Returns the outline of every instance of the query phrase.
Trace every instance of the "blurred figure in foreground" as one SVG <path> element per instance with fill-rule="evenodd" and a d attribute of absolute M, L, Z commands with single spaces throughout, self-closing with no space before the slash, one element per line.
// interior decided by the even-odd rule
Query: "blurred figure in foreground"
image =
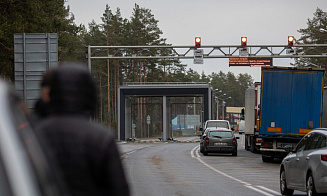
<path fill-rule="evenodd" d="M 43 75 L 43 79 L 41 83 L 41 98 L 35 103 L 34 110 L 29 116 L 30 121 L 33 127 L 35 127 L 37 123 L 38 123 L 42 120 L 49 115 L 48 106 L 47 108 L 47 103 L 49 103 L 49 98 L 50 84 L 54 71 L 50 70 Z"/>
<path fill-rule="evenodd" d="M 96 88 L 94 80 L 88 70 L 77 66 L 63 66 L 55 70 L 52 70 L 51 80 L 49 82 L 49 90 L 47 95 L 42 96 L 42 100 L 46 103 L 48 114 L 46 118 L 36 125 L 36 130 L 47 147 L 50 155 L 62 171 L 63 181 L 67 184 L 72 195 L 117 195 L 122 196 L 129 195 L 129 189 L 113 134 L 106 128 L 91 121 L 90 116 L 95 113 L 96 103 Z"/>

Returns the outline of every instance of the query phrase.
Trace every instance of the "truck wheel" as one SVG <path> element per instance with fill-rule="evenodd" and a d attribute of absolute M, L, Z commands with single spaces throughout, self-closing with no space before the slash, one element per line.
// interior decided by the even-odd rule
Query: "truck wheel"
<path fill-rule="evenodd" d="M 245 135 L 245 150 L 249 151 L 248 142 L 248 137 L 249 136 Z"/>
<path fill-rule="evenodd" d="M 255 138 L 251 137 L 250 145 L 251 143 L 250 151 L 253 153 L 257 153 L 256 145 L 256 141 Z"/>

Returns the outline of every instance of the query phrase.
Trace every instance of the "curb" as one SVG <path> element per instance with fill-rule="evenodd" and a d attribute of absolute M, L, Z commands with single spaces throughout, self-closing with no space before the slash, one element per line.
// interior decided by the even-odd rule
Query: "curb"
<path fill-rule="evenodd" d="M 171 140 L 166 141 L 152 140 L 136 140 L 134 141 L 124 141 L 127 143 L 198 143 L 201 141 L 199 140 L 175 140 L 171 141 Z"/>

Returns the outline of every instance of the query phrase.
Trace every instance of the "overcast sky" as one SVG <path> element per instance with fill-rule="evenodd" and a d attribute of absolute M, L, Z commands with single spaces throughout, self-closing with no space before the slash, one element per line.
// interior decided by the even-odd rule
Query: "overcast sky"
<path fill-rule="evenodd" d="M 65 5 L 70 5 L 70 11 L 75 15 L 75 24 L 83 24 L 87 27 L 93 19 L 99 25 L 107 3 L 113 12 L 119 7 L 123 18 L 130 18 L 132 14 L 135 3 L 142 7 L 150 9 L 155 18 L 159 21 L 158 26 L 163 32 L 162 37 L 167 39 L 167 43 L 174 45 L 194 45 L 194 36 L 202 36 L 202 45 L 235 45 L 240 44 L 240 39 L 243 35 L 248 37 L 248 45 L 274 44 L 287 44 L 287 36 L 294 35 L 297 39 L 301 35 L 296 31 L 302 28 L 307 28 L 307 22 L 308 18 L 312 19 L 317 7 L 327 12 L 327 0 L 205 0 L 201 1 L 197 0 L 92 0 L 66 0 Z M 183 60 L 182 62 L 201 74 L 203 70 L 206 75 L 214 72 L 218 73 L 221 69 L 225 74 L 230 71 L 237 75 L 240 73 L 247 73 L 251 75 L 255 81 L 260 81 L 260 73 L 261 69 L 257 67 L 229 67 L 228 63 L 228 59 L 204 59 L 204 65 L 193 64 L 193 60 Z M 290 66 L 292 59 L 274 59 L 274 66 Z"/>

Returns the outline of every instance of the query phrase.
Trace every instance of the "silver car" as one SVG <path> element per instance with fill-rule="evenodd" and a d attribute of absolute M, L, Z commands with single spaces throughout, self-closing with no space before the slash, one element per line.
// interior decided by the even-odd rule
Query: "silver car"
<path fill-rule="evenodd" d="M 201 136 L 200 147 L 200 152 L 204 155 L 208 155 L 208 153 L 232 153 L 233 156 L 237 156 L 237 139 L 239 139 L 239 137 L 235 137 L 235 136 L 232 130 L 224 128 L 215 128 L 217 129 L 209 128 L 211 129 L 206 129 L 206 130 L 203 136 Z"/>
<path fill-rule="evenodd" d="M 286 146 L 285 149 L 290 152 L 283 160 L 280 167 L 280 190 L 283 195 L 293 195 L 294 190 L 302 191 L 307 192 L 307 195 L 310 196 L 316 195 L 319 193 L 327 193 L 327 150 L 326 143 L 327 133 L 327 129 L 319 128 L 321 129 L 316 129 L 307 134 L 297 145 L 293 150 L 291 146 Z"/>
<path fill-rule="evenodd" d="M 46 196 L 66 195 L 66 190 L 57 177 L 55 172 L 55 168 L 51 164 L 41 146 L 24 113 L 24 104 L 15 94 L 11 88 L 0 79 L 0 161 L 0 195 L 17 196 L 40 196 Z"/>

